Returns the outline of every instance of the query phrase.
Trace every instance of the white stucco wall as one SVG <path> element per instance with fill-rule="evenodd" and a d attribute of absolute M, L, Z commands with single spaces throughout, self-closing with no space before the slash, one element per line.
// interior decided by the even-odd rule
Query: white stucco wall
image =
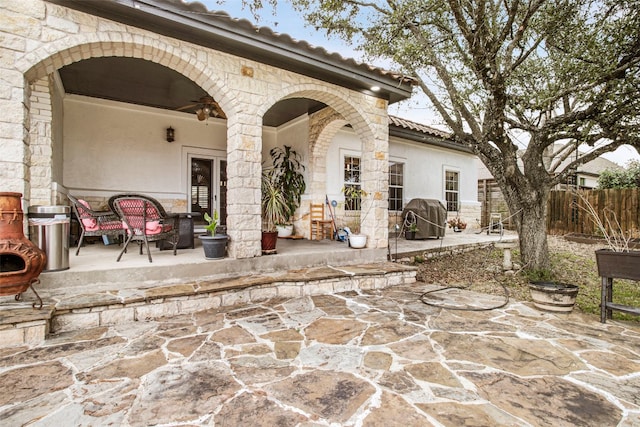
<path fill-rule="evenodd" d="M 73 95 L 68 95 L 64 101 L 64 164 L 63 185 L 68 189 L 84 195 L 108 195 L 118 192 L 144 192 L 162 198 L 186 198 L 187 186 L 185 166 L 181 155 L 182 147 L 195 147 L 226 152 L 226 122 L 212 118 L 205 122 L 199 122 L 193 115 Z M 175 141 L 171 143 L 166 142 L 166 130 L 170 125 L 175 131 Z"/>
<path fill-rule="evenodd" d="M 474 222 L 476 213 L 480 208 L 480 204 L 477 200 L 478 161 L 476 156 L 465 153 L 413 142 L 396 138 L 389 138 L 389 160 L 404 163 L 404 204 L 415 198 L 436 199 L 445 202 L 444 188 L 445 170 L 458 171 L 460 180 L 460 187 L 461 215 L 468 214 L 468 221 Z M 361 150 L 361 142 L 350 128 L 344 127 L 336 135 L 327 153 L 327 193 L 330 200 L 344 201 L 344 197 L 340 190 L 343 185 L 342 169 L 344 155 L 351 155 L 360 156 Z"/>

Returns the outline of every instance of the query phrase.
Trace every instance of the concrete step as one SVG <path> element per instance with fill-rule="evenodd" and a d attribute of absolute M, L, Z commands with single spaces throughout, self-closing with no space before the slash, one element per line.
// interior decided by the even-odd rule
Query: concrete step
<path fill-rule="evenodd" d="M 147 282 L 134 286 L 113 283 L 103 286 L 89 286 L 73 295 L 66 292 L 43 296 L 44 307 L 38 311 L 25 303 L 3 303 L 0 299 L 0 347 L 40 344 L 48 334 L 175 316 L 210 309 L 277 298 L 289 298 L 352 291 L 362 291 L 386 288 L 390 286 L 414 283 L 417 269 L 397 263 L 385 262 L 339 267 L 323 266 L 260 274 L 211 276 L 190 281 Z"/>

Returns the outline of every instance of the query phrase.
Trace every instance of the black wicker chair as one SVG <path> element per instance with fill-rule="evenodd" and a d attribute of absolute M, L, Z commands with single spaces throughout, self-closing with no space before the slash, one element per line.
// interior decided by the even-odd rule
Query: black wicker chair
<path fill-rule="evenodd" d="M 70 195 L 67 196 L 71 202 L 72 208 L 78 220 L 81 231 L 76 252 L 77 257 L 85 237 L 96 237 L 107 236 L 119 238 L 124 235 L 124 229 L 123 224 L 119 217 L 112 211 L 94 211 L 88 202 Z"/>
<path fill-rule="evenodd" d="M 172 245 L 174 255 L 177 255 L 177 245 L 179 237 L 179 216 L 167 214 L 161 204 L 156 200 L 148 196 L 133 194 L 112 196 L 109 201 L 109 205 L 117 214 L 124 224 L 126 239 L 124 246 L 117 259 L 118 262 L 126 251 L 129 242 L 134 241 L 138 243 L 140 255 L 142 252 L 142 244 L 146 247 L 149 262 L 153 261 L 150 253 L 149 242 L 164 240 Z"/>

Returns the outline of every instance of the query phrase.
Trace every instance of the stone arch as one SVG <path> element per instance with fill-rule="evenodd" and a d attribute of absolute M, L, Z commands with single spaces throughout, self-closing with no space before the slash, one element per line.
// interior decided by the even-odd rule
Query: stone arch
<path fill-rule="evenodd" d="M 311 202 L 323 202 L 325 192 L 324 184 L 326 181 L 326 154 L 333 139 L 337 132 L 348 123 L 338 112 L 329 107 L 311 115 L 310 119 L 309 142 L 310 164 L 310 173 L 312 184 L 310 188 Z"/>
<path fill-rule="evenodd" d="M 336 114 L 331 116 L 315 139 L 309 141 L 309 154 L 317 158 L 323 158 L 322 149 L 325 154 L 334 135 L 343 125 L 350 124 L 361 141 L 363 166 L 362 181 L 362 188 L 367 191 L 367 196 L 363 197 L 362 210 L 367 212 L 362 221 L 362 231 L 370 236 L 367 246 L 375 248 L 386 248 L 388 233 L 388 212 L 387 208 L 388 190 L 388 119 L 386 101 L 351 92 L 312 84 L 304 84 L 284 88 L 279 94 L 272 94 L 258 111 L 260 118 L 273 105 L 280 100 L 292 98 L 310 98 L 327 104 Z M 311 173 L 313 181 L 310 189 L 312 198 L 319 199 L 319 187 L 326 176 L 325 166 L 314 164 L 318 168 Z"/>
<path fill-rule="evenodd" d="M 33 82 L 50 74 L 66 65 L 86 59 L 111 56 L 126 57 L 148 60 L 157 64 L 165 66 L 187 77 L 203 88 L 208 93 L 213 96 L 228 116 L 233 116 L 238 109 L 233 96 L 230 96 L 228 88 L 218 83 L 208 63 L 200 59 L 196 48 L 182 45 L 173 45 L 163 40 L 146 35 L 132 35 L 125 31 L 109 31 L 84 34 L 64 38 L 44 45 L 24 55 L 16 61 L 16 68 L 23 73 L 28 84 Z M 114 43 L 113 40 L 122 40 Z"/>
<path fill-rule="evenodd" d="M 54 152 L 54 137 L 51 130 L 54 126 L 52 97 L 42 91 L 43 83 L 52 76 L 55 71 L 69 64 L 87 59 L 102 57 L 126 57 L 147 60 L 180 73 L 197 84 L 214 97 L 231 121 L 235 118 L 234 112 L 238 110 L 234 96 L 229 96 L 229 88 L 220 84 L 222 77 L 216 79 L 216 73 L 212 73 L 207 61 L 208 56 L 203 57 L 191 46 L 185 47 L 172 44 L 167 40 L 153 38 L 147 35 L 132 35 L 126 32 L 111 31 L 79 34 L 46 44 L 24 55 L 16 61 L 16 68 L 23 74 L 27 89 L 23 105 L 28 131 L 23 142 L 29 147 L 28 157 L 24 159 L 30 164 L 26 172 L 28 178 L 25 184 L 25 191 L 31 201 L 44 204 L 65 202 L 67 197 L 52 190 L 54 163 L 52 157 L 48 159 L 36 153 Z M 49 84 L 49 91 L 53 91 L 53 84 Z M 116 43 L 111 40 L 122 40 Z"/>
<path fill-rule="evenodd" d="M 375 132 L 369 125 L 373 109 L 369 113 L 363 109 L 360 104 L 353 102 L 353 93 L 346 90 L 342 91 L 328 87 L 320 86 L 316 84 L 303 84 L 293 86 L 285 87 L 278 93 L 273 94 L 266 99 L 265 102 L 257 112 L 259 117 L 263 117 L 266 111 L 270 108 L 277 102 L 281 100 L 293 98 L 310 98 L 325 103 L 344 118 L 348 123 L 352 125 L 357 135 L 364 141 L 374 138 Z M 362 94 L 362 101 L 366 97 Z M 383 114 L 386 116 L 386 109 Z"/>

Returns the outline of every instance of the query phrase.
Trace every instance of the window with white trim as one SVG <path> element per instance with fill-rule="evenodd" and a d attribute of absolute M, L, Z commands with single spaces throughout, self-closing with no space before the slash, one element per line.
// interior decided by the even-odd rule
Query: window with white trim
<path fill-rule="evenodd" d="M 389 205 L 388 209 L 391 211 L 402 211 L 403 207 L 403 187 L 404 163 L 389 161 Z"/>
<path fill-rule="evenodd" d="M 457 212 L 459 209 L 459 173 L 455 171 L 446 170 L 445 173 L 445 195 L 446 205 L 447 211 L 452 212 Z"/>
<path fill-rule="evenodd" d="M 353 156 L 344 156 L 344 181 L 343 183 L 345 192 L 345 211 L 353 211 L 360 210 L 361 202 L 361 198 L 359 195 L 359 191 L 361 188 L 360 175 L 361 167 L 360 158 Z M 353 189 L 353 191 L 357 191 L 358 196 L 349 197 L 349 189 Z"/>

